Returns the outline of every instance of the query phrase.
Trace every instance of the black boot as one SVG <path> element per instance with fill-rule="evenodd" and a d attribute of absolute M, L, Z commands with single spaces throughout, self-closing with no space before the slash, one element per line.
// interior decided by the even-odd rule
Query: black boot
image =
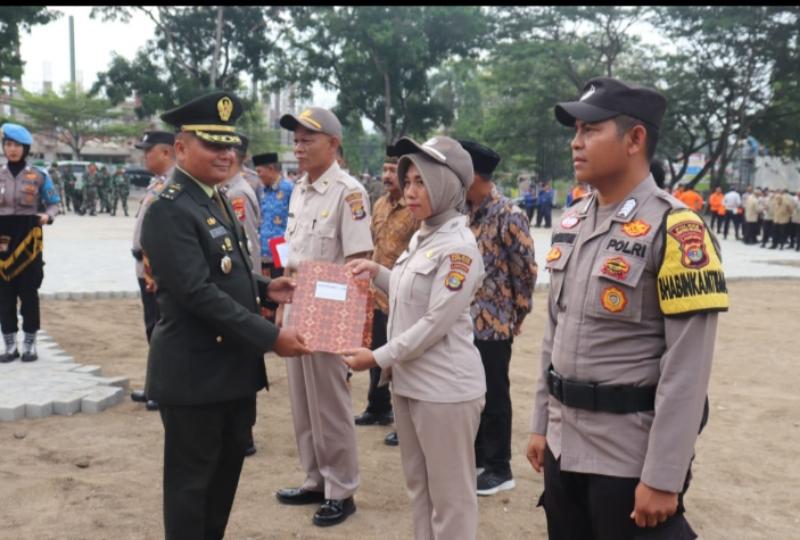
<path fill-rule="evenodd" d="M 4 354 L 0 356 L 0 362 L 4 363 L 12 361 L 19 357 L 19 352 L 17 348 L 16 337 L 16 333 L 10 333 L 8 334 L 3 334 L 6 349 Z"/>

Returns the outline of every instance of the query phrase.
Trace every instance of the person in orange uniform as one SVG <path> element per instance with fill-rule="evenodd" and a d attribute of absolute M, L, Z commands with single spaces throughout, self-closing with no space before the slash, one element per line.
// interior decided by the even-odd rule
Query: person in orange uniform
<path fill-rule="evenodd" d="M 711 217 L 710 227 L 713 231 L 716 223 L 716 232 L 719 233 L 721 228 L 722 221 L 721 216 L 725 215 L 724 207 L 722 203 L 724 196 L 721 187 L 717 186 L 714 192 L 709 197 L 709 210 Z"/>
<path fill-rule="evenodd" d="M 703 197 L 696 192 L 691 185 L 683 186 L 683 190 L 677 198 L 697 213 L 700 213 L 704 205 Z"/>

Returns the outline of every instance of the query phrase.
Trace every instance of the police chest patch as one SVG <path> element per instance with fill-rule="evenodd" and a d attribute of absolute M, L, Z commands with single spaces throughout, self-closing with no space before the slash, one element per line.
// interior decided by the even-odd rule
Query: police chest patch
<path fill-rule="evenodd" d="M 638 242 L 614 238 L 611 238 L 605 249 L 612 249 L 618 252 L 633 256 L 644 258 L 647 252 L 647 245 Z"/>
<path fill-rule="evenodd" d="M 561 222 L 561 226 L 566 229 L 570 229 L 574 227 L 579 223 L 579 219 L 574 215 L 568 215 L 563 218 Z"/>
<path fill-rule="evenodd" d="M 244 222 L 246 219 L 246 206 L 244 197 L 236 197 L 231 200 L 231 205 L 237 218 L 240 222 Z"/>
<path fill-rule="evenodd" d="M 619 288 L 611 286 L 604 289 L 601 295 L 601 303 L 604 309 L 612 313 L 618 313 L 624 310 L 627 304 L 627 298 L 624 292 Z"/>
<path fill-rule="evenodd" d="M 561 250 L 557 247 L 552 247 L 549 251 L 546 256 L 546 260 L 547 262 L 551 262 L 557 260 L 561 257 Z"/>
<path fill-rule="evenodd" d="M 346 196 L 345 200 L 350 207 L 353 219 L 358 220 L 364 219 L 366 216 L 366 210 L 365 212 L 362 196 L 360 192 L 356 192 Z"/>
<path fill-rule="evenodd" d="M 626 260 L 622 257 L 613 257 L 606 260 L 601 268 L 601 273 L 619 280 L 624 280 L 627 276 L 630 270 L 630 266 Z"/>
<path fill-rule="evenodd" d="M 664 256 L 657 277 L 657 286 L 661 311 L 666 315 L 673 315 L 713 311 L 724 311 L 728 309 L 729 303 L 725 278 L 719 256 L 703 220 L 694 212 L 688 209 L 677 209 L 669 212 L 666 216 L 664 243 Z"/>
<path fill-rule="evenodd" d="M 637 238 L 646 235 L 650 231 L 651 227 L 648 223 L 640 219 L 638 219 L 633 221 L 626 223 L 622 226 L 622 230 L 627 236 Z"/>

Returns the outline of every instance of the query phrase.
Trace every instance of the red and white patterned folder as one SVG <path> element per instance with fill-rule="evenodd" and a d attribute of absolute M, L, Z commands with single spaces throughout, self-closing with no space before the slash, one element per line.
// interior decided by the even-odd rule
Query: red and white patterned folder
<path fill-rule="evenodd" d="M 287 328 L 296 328 L 305 339 L 309 348 L 313 351 L 334 353 L 347 349 L 359 347 L 370 347 L 371 342 L 373 311 L 373 295 L 369 285 L 369 280 L 356 279 L 347 275 L 344 265 L 319 261 L 304 261 L 299 264 L 295 278 L 297 284 L 287 323 Z"/>

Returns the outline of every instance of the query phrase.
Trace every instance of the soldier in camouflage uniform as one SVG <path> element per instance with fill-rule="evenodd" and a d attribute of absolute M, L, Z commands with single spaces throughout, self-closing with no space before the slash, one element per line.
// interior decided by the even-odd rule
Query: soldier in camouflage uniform
<path fill-rule="evenodd" d="M 98 173 L 98 196 L 100 204 L 100 213 L 110 213 L 111 209 L 111 201 L 113 197 L 113 189 L 111 176 L 106 166 L 100 166 Z"/>
<path fill-rule="evenodd" d="M 95 216 L 97 212 L 98 189 L 101 181 L 96 165 L 93 163 L 88 166 L 87 171 L 83 178 L 82 195 L 83 201 L 82 214 L 86 214 L 88 212 L 90 216 Z"/>
<path fill-rule="evenodd" d="M 128 217 L 128 199 L 130 191 L 130 179 L 125 175 L 122 167 L 118 167 L 116 170 L 112 179 L 112 185 L 113 203 L 111 207 L 111 215 L 115 216 L 118 203 L 121 201 L 123 211 L 125 216 Z"/>
<path fill-rule="evenodd" d="M 61 213 L 65 213 L 65 204 L 64 179 L 59 169 L 56 162 L 52 162 L 51 166 L 48 171 L 52 180 L 55 191 L 60 196 L 59 209 Z"/>

